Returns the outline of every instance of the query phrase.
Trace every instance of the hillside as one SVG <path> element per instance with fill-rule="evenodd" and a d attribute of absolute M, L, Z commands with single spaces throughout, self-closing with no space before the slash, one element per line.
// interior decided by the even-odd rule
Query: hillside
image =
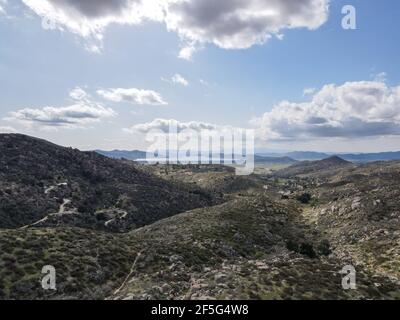
<path fill-rule="evenodd" d="M 333 156 L 322 160 L 314 161 L 305 161 L 297 163 L 291 166 L 281 170 L 275 171 L 274 175 L 278 177 L 290 177 L 297 176 L 302 177 L 315 175 L 322 176 L 325 174 L 332 174 L 333 170 L 341 169 L 347 167 L 353 167 L 353 164 L 337 156 Z"/>
<path fill-rule="evenodd" d="M 296 208 L 285 207 L 273 202 L 264 194 L 252 194 L 207 210 L 199 209 L 164 220 L 131 233 L 133 237 L 138 239 L 153 249 L 142 251 L 133 269 L 130 280 L 112 295 L 111 299 L 304 299 L 335 299 L 392 297 L 396 287 L 392 282 L 382 277 L 374 279 L 382 284 L 379 290 L 372 291 L 371 274 L 359 268 L 360 286 L 357 292 L 345 291 L 341 288 L 338 271 L 339 260 L 328 257 L 324 239 L 314 240 L 310 238 L 304 225 L 296 220 Z"/>
<path fill-rule="evenodd" d="M 298 210 L 295 206 L 285 206 L 275 203 L 265 194 L 256 193 L 247 195 L 214 207 L 186 212 L 125 234 L 112 234 L 73 228 L 10 230 L 0 231 L 0 245 L 1 285 L 0 298 L 33 299 L 235 299 L 307 299 L 396 298 L 396 284 L 383 276 L 373 276 L 372 272 L 359 265 L 358 270 L 359 287 L 357 291 L 342 291 L 339 271 L 344 262 L 330 255 L 329 247 L 324 237 L 310 237 L 307 227 L 297 220 Z M 40 269 L 45 264 L 55 265 L 58 273 L 58 291 L 47 292 L 39 289 Z M 374 283 L 379 283 L 379 288 L 375 288 Z"/>
<path fill-rule="evenodd" d="M 45 141 L 21 135 L 0 135 L 0 299 L 282 299 L 400 299 L 400 224 L 399 199 L 400 162 L 379 162 L 363 165 L 354 165 L 338 157 L 298 163 L 278 173 L 236 177 L 234 168 L 220 165 L 140 165 L 128 160 L 111 159 L 95 153 L 60 147 Z M 40 288 L 41 270 L 44 265 L 53 265 L 57 271 L 57 291 L 45 291 Z M 357 290 L 342 290 L 340 270 L 349 263 L 357 269 Z"/>
<path fill-rule="evenodd" d="M 83 152 L 73 149 L 60 147 L 45 141 L 21 135 L 0 135 L 0 228 L 15 228 L 37 223 L 42 226 L 62 224 L 115 231 L 125 231 L 142 226 L 183 211 L 214 204 L 218 201 L 210 194 L 198 188 L 181 183 L 175 184 L 156 177 L 131 164 L 105 157 L 93 152 Z"/>
<path fill-rule="evenodd" d="M 311 188 L 310 191 L 314 199 L 313 206 L 304 212 L 306 217 L 318 230 L 323 230 L 336 248 L 335 253 L 339 256 L 350 256 L 359 264 L 364 265 L 378 274 L 400 280 L 400 206 L 399 202 L 400 192 L 398 181 L 400 181 L 400 162 L 378 162 L 361 166 L 357 168 L 344 170 L 331 178 L 325 183 L 316 188 Z"/>
<path fill-rule="evenodd" d="M 233 194 L 250 189 L 262 188 L 262 182 L 256 175 L 246 176 L 237 176 L 233 167 L 218 165 L 161 165 L 157 165 L 143 166 L 143 170 L 147 171 L 166 180 L 177 184 L 182 183 L 194 186 L 213 194 L 222 197 L 225 195 Z"/>
<path fill-rule="evenodd" d="M 332 256 L 342 260 L 352 261 L 353 265 L 361 266 L 373 273 L 376 277 L 383 276 L 400 285 L 400 204 L 398 200 L 400 196 L 400 188 L 398 182 L 400 178 L 400 162 L 395 160 L 390 162 L 377 162 L 356 166 L 346 166 L 333 169 L 329 174 L 326 170 L 322 175 L 294 176 L 282 178 L 278 185 L 273 177 L 268 181 L 268 190 L 279 193 L 277 198 L 281 197 L 286 202 L 298 202 L 304 195 L 308 195 L 308 201 L 304 201 L 299 218 L 309 228 L 310 232 L 320 234 L 330 242 L 332 249 Z"/>

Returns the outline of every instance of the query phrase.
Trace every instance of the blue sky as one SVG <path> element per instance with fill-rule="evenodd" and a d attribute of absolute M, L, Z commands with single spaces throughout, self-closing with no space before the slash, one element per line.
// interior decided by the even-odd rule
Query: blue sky
<path fill-rule="evenodd" d="M 233 32 L 223 37 L 212 28 L 202 25 L 202 32 L 189 37 L 197 26 L 171 27 L 158 19 L 146 17 L 141 23 L 122 22 L 116 13 L 113 21 L 87 37 L 70 28 L 69 22 L 56 20 L 52 30 L 43 29 L 40 4 L 34 0 L 0 1 L 0 75 L 0 127 L 4 131 L 16 131 L 41 137 L 61 144 L 85 149 L 144 148 L 143 133 L 134 134 L 126 129 L 142 124 L 151 124 L 156 119 L 174 119 L 182 123 L 195 122 L 224 126 L 228 125 L 256 129 L 259 137 L 258 149 L 311 150 L 345 152 L 400 150 L 400 98 L 399 35 L 400 23 L 397 16 L 400 11 L 400 3 L 395 0 L 372 1 L 368 0 L 330 1 L 328 17 L 323 21 L 317 19 L 311 31 L 298 16 L 289 21 L 301 27 L 285 28 L 287 16 L 283 15 L 274 30 L 260 32 L 272 37 L 263 44 L 247 44 L 250 34 Z M 341 25 L 343 5 L 351 4 L 356 8 L 357 30 L 344 30 Z M 86 119 L 79 115 L 77 123 L 66 117 L 61 108 L 72 106 L 86 110 L 97 108 L 95 114 Z M 180 50 L 187 45 L 197 48 L 189 60 L 180 58 Z M 57 0 L 55 6 L 68 11 L 74 4 L 72 0 Z M 178 11 L 184 22 L 193 20 L 194 10 Z M 78 87 L 85 92 L 85 98 L 71 99 L 70 92 Z M 313 11 L 312 2 L 323 2 L 328 0 L 302 0 L 305 10 Z M 74 12 L 69 21 L 88 15 L 90 11 Z M 173 80 L 176 74 L 187 80 L 188 86 Z M 361 91 L 373 96 L 366 99 L 359 95 Z M 311 121 L 316 118 L 325 120 L 317 124 Z M 118 89 L 134 89 L 138 91 L 114 91 Z M 298 107 L 303 108 L 299 114 L 293 111 Z M 95 45 L 97 53 L 87 49 Z M 144 101 L 139 101 L 138 94 L 144 95 Z M 101 41 L 95 39 L 99 33 L 102 37 Z M 323 91 L 323 86 L 334 85 Z M 109 95 L 99 94 L 100 89 Z M 227 5 L 223 10 L 233 10 Z M 284 11 L 286 5 L 277 8 Z M 321 14 L 317 9 L 314 17 Z M 290 107 L 282 103 L 287 100 Z"/>

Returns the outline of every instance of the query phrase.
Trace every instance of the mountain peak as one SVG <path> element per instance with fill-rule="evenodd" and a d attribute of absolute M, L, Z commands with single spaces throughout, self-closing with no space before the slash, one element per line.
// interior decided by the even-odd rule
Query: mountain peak
<path fill-rule="evenodd" d="M 336 155 L 335 155 L 328 158 L 321 160 L 321 162 L 331 165 L 344 165 L 349 164 L 351 163 L 347 161 Z"/>

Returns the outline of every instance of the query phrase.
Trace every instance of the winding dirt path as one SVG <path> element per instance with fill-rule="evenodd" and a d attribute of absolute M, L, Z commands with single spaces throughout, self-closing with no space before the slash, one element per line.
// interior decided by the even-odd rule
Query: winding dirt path
<path fill-rule="evenodd" d="M 58 215 L 62 215 L 64 214 L 66 210 L 65 209 L 67 205 L 72 201 L 68 199 L 64 199 L 62 204 L 60 205 L 59 210 L 57 213 L 53 213 L 49 214 L 43 218 L 31 224 L 26 225 L 18 229 L 22 230 L 32 227 L 48 220 L 49 217 Z"/>

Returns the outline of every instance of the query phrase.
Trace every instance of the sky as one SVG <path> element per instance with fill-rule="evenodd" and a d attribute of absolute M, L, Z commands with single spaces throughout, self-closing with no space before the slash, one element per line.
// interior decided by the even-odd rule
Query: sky
<path fill-rule="evenodd" d="M 218 0 L 0 0 L 0 132 L 18 132 L 43 138 L 61 145 L 77 147 L 83 150 L 104 149 L 146 149 L 145 137 L 150 130 L 163 128 L 172 121 L 182 128 L 194 129 L 236 127 L 256 130 L 256 150 L 302 150 L 330 152 L 375 152 L 400 150 L 400 56 L 399 21 L 400 2 L 396 0 Z M 349 4 L 355 9 L 355 29 L 343 29 L 342 19 L 348 15 L 341 10 Z"/>

